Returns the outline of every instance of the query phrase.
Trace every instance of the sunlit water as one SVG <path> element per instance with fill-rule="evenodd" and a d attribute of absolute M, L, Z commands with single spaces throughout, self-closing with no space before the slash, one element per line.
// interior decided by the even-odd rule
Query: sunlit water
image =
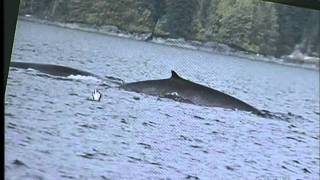
<path fill-rule="evenodd" d="M 129 82 L 170 77 L 170 71 L 174 70 L 184 78 L 220 90 L 236 97 L 260 109 L 287 114 L 296 114 L 287 121 L 259 117 L 249 113 L 226 110 L 219 108 L 208 108 L 126 91 L 116 88 L 106 88 L 99 79 L 89 78 L 78 78 L 60 79 L 44 76 L 33 70 L 10 69 L 5 100 L 5 179 L 166 179 L 282 179 L 319 179 L 319 72 L 251 61 L 232 57 L 200 52 L 102 35 L 19 21 L 17 27 L 12 60 L 17 61 L 58 64 L 88 71 L 101 76 L 111 76 Z M 88 98 L 95 87 L 104 94 L 100 102 L 89 101 Z"/>

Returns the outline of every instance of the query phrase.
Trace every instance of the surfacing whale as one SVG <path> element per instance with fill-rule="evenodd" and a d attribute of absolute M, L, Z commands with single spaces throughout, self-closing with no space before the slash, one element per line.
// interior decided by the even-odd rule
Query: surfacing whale
<path fill-rule="evenodd" d="M 149 95 L 173 99 L 179 101 L 203 106 L 216 107 L 220 107 L 228 109 L 245 111 L 260 115 L 261 115 L 261 111 L 246 103 L 236 98 L 224 93 L 182 78 L 175 71 L 171 71 L 172 74 L 170 78 L 166 79 L 154 80 L 150 80 L 130 83 L 124 84 L 120 87 L 128 91 L 132 91 Z"/>
<path fill-rule="evenodd" d="M 50 74 L 48 75 L 58 76 L 67 77 L 71 75 L 78 75 L 87 76 L 98 77 L 97 75 L 84 71 L 69 67 L 65 66 L 48 64 L 35 63 L 19 62 L 11 62 L 10 65 L 12 67 L 20 68 L 25 69 L 34 69 L 43 73 Z"/>
<path fill-rule="evenodd" d="M 181 102 L 203 106 L 216 107 L 220 107 L 228 109 L 246 111 L 251 112 L 258 115 L 265 115 L 266 113 L 257 109 L 250 105 L 236 98 L 222 92 L 216 90 L 193 82 L 182 78 L 175 71 L 171 71 L 172 74 L 170 78 L 166 79 L 155 80 L 151 80 L 129 83 L 125 83 L 121 82 L 117 79 L 119 82 L 117 87 L 121 88 L 128 91 L 131 91 L 164 98 L 169 98 Z M 89 72 L 84 71 L 65 66 L 48 64 L 44 64 L 21 62 L 11 62 L 10 66 L 13 67 L 25 69 L 31 68 L 50 75 L 58 76 L 62 76 L 66 77 L 72 75 L 76 75 L 100 77 L 96 75 Z M 106 78 L 111 79 L 107 75 Z"/>

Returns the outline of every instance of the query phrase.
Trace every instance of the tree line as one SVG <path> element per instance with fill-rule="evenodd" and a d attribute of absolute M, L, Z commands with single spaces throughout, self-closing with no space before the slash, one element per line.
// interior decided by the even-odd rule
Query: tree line
<path fill-rule="evenodd" d="M 132 32 L 151 32 L 153 36 L 179 38 L 183 38 L 187 40 L 210 41 L 215 41 L 246 51 L 279 57 L 280 56 L 289 54 L 298 48 L 302 52 L 308 55 L 319 57 L 320 41 L 319 29 L 320 15 L 319 11 L 300 8 L 254 0 L 89 0 L 21 0 L 20 9 L 20 14 L 31 14 L 40 18 L 44 18 L 64 22 L 72 22 L 96 25 L 96 26 L 109 25 L 114 25 L 125 31 Z"/>

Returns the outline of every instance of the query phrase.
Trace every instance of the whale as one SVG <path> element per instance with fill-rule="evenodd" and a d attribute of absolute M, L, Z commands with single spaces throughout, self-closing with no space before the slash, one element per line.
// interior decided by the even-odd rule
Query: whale
<path fill-rule="evenodd" d="M 91 76 L 94 77 L 100 78 L 99 76 L 89 72 L 80 70 L 73 68 L 65 66 L 59 65 L 47 64 L 37 63 L 21 62 L 15 61 L 10 63 L 10 67 L 12 67 L 24 69 L 33 69 L 43 73 L 55 76 L 67 77 L 71 75 Z"/>
<path fill-rule="evenodd" d="M 119 86 L 125 90 L 155 96 L 172 99 L 178 101 L 202 106 L 215 107 L 220 107 L 226 109 L 245 111 L 260 115 L 262 115 L 261 111 L 245 102 L 225 93 L 219 91 L 203 85 L 195 83 L 189 80 L 183 78 L 178 75 L 175 71 L 171 71 L 171 77 L 166 79 L 150 80 L 128 83 Z"/>
<path fill-rule="evenodd" d="M 264 115 L 265 111 L 261 111 L 245 102 L 232 96 L 220 91 L 214 89 L 207 86 L 202 85 L 183 78 L 176 73 L 173 69 L 171 72 L 171 77 L 166 79 L 150 80 L 127 83 L 123 82 L 122 80 L 117 78 L 112 78 L 106 75 L 106 78 L 111 79 L 115 81 L 119 80 L 121 82 L 117 84 L 118 88 L 133 92 L 146 94 L 147 95 L 156 96 L 160 98 L 166 98 L 171 99 L 175 101 L 202 106 L 213 107 L 220 107 L 226 109 L 245 111 L 253 113 L 259 115 Z M 92 73 L 65 66 L 60 65 L 46 64 L 35 63 L 21 62 L 11 62 L 9 66 L 17 68 L 27 69 L 31 68 L 50 75 L 59 76 L 63 76 L 78 75 L 87 76 L 100 77 Z"/>

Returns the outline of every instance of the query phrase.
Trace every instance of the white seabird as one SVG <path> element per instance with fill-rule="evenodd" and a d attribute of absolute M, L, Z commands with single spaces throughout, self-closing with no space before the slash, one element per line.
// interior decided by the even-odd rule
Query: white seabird
<path fill-rule="evenodd" d="M 100 101 L 100 100 L 102 96 L 102 94 L 96 89 L 95 88 L 92 94 L 92 100 L 95 101 Z"/>

